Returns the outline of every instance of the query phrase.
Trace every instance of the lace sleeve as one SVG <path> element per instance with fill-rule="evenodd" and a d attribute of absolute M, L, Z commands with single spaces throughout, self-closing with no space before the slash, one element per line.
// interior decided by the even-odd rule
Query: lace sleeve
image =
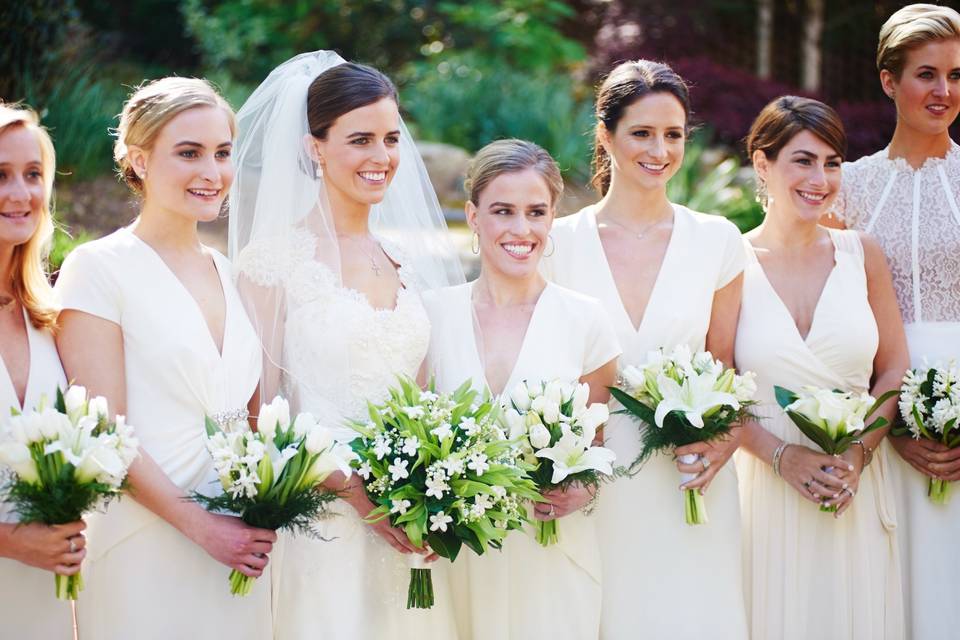
<path fill-rule="evenodd" d="M 418 292 L 422 292 L 428 289 L 426 282 L 420 275 L 420 270 L 415 260 L 412 259 L 401 243 L 389 238 L 380 237 L 378 239 L 384 251 L 393 263 L 398 265 L 398 275 L 403 286 Z"/>
<path fill-rule="evenodd" d="M 279 285 L 291 266 L 291 253 L 288 246 L 288 240 L 283 237 L 277 236 L 261 238 L 253 242 L 243 249 L 237 258 L 236 269 L 238 273 L 253 283 L 262 287 L 271 287 Z"/>

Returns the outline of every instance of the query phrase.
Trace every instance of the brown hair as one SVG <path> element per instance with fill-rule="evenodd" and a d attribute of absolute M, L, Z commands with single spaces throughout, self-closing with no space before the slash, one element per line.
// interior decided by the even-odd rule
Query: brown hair
<path fill-rule="evenodd" d="M 28 241 L 13 248 L 11 279 L 14 295 L 26 311 L 32 325 L 38 329 L 50 329 L 54 327 L 58 311 L 54 302 L 52 289 L 47 278 L 46 263 L 54 230 L 51 207 L 55 170 L 55 150 L 50 136 L 40 124 L 36 113 L 25 107 L 0 103 L 0 136 L 14 128 L 21 127 L 34 133 L 40 151 L 42 178 L 44 195 L 37 227 Z"/>
<path fill-rule="evenodd" d="M 685 81 L 667 64 L 642 59 L 622 63 L 615 67 L 605 79 L 597 90 L 595 114 L 597 123 L 595 133 L 592 186 L 604 196 L 609 188 L 611 179 L 611 169 L 610 158 L 601 144 L 600 123 L 612 134 L 620 121 L 626 108 L 645 96 L 655 93 L 667 93 L 673 95 L 682 105 L 688 123 L 691 115 L 688 87 Z"/>
<path fill-rule="evenodd" d="M 952 8 L 930 4 L 912 4 L 902 8 L 890 16 L 880 29 L 876 62 L 878 70 L 888 70 L 899 80 L 902 73 L 908 51 L 929 42 L 953 38 L 960 38 L 960 14 Z"/>
<path fill-rule="evenodd" d="M 354 63 L 344 63 L 331 68 L 323 72 L 312 81 L 308 89 L 307 100 L 307 118 L 311 134 L 316 138 L 325 139 L 329 129 L 339 117 L 351 111 L 374 103 L 387 97 L 398 103 L 397 91 L 392 81 L 380 71 L 365 65 Z"/>
<path fill-rule="evenodd" d="M 494 179 L 503 174 L 533 169 L 542 177 L 551 195 L 551 207 L 555 205 L 562 194 L 564 185 L 558 165 L 548 152 L 535 143 L 517 139 L 505 139 L 493 142 L 483 147 L 476 155 L 469 165 L 464 185 L 470 202 L 477 206 L 483 191 Z"/>
<path fill-rule="evenodd" d="M 194 78 L 167 77 L 141 84 L 124 104 L 116 134 L 117 139 L 114 148 L 114 156 L 120 176 L 134 192 L 143 195 L 144 185 L 129 161 L 128 146 L 136 146 L 150 150 L 163 127 L 179 114 L 193 108 L 206 106 L 222 108 L 227 115 L 232 136 L 236 134 L 236 126 L 234 112 L 230 106 L 207 80 Z"/>

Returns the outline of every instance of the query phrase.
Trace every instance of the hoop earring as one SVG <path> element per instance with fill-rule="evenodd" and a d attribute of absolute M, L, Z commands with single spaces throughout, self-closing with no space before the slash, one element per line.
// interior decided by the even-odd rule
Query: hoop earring
<path fill-rule="evenodd" d="M 552 235 L 548 234 L 547 242 L 547 246 L 544 253 L 543 252 L 543 257 L 551 257 L 555 252 L 556 247 L 552 237 Z"/>
<path fill-rule="evenodd" d="M 473 231 L 471 242 L 471 250 L 473 254 L 478 255 L 480 251 L 480 243 L 479 234 L 475 231 Z"/>

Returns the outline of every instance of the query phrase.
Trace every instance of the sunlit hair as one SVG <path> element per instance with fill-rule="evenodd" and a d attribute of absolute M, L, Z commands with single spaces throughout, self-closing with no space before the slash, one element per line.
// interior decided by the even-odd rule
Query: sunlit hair
<path fill-rule="evenodd" d="M 16 246 L 13 251 L 11 277 L 13 293 L 26 311 L 32 325 L 39 329 L 53 328 L 58 313 L 46 271 L 46 263 L 54 230 L 51 211 L 51 205 L 56 162 L 54 146 L 48 133 L 41 125 L 35 112 L 25 107 L 0 103 L 0 138 L 15 127 L 21 127 L 33 132 L 40 151 L 42 179 L 44 193 L 37 228 L 27 242 Z"/>
<path fill-rule="evenodd" d="M 930 42 L 953 38 L 960 38 L 960 13 L 950 7 L 921 3 L 906 6 L 892 14 L 880 29 L 876 62 L 878 70 L 888 70 L 899 80 L 905 64 L 907 53 L 912 49 Z"/>
<path fill-rule="evenodd" d="M 318 75 L 310 84 L 307 97 L 307 115 L 309 127 L 312 135 L 321 140 L 325 139 L 330 128 L 339 117 L 354 110 L 377 102 L 382 99 L 387 98 L 398 102 L 397 91 L 392 81 L 380 71 L 365 65 L 347 62 L 333 67 Z"/>
<path fill-rule="evenodd" d="M 645 96 L 657 93 L 666 93 L 674 96 L 682 105 L 686 118 L 685 126 L 689 124 L 691 112 L 687 83 L 667 64 L 642 59 L 622 63 L 615 67 L 603 81 L 597 91 L 595 112 L 596 122 L 593 161 L 594 174 L 591 179 L 591 184 L 602 195 L 606 194 L 611 182 L 611 162 L 609 156 L 601 143 L 601 124 L 612 135 L 628 107 Z"/>
<path fill-rule="evenodd" d="M 142 195 L 144 191 L 144 184 L 133 168 L 128 157 L 128 148 L 133 145 L 150 151 L 163 127 L 183 111 L 199 107 L 219 107 L 226 113 L 232 137 L 236 132 L 235 116 L 231 107 L 209 82 L 203 79 L 172 77 L 142 83 L 124 104 L 116 134 L 116 141 L 114 145 L 114 157 L 121 177 L 133 191 Z"/>
<path fill-rule="evenodd" d="M 477 206 L 482 193 L 491 182 L 502 174 L 519 172 L 529 169 L 536 171 L 543 179 L 550 193 L 551 199 L 550 206 L 554 207 L 562 194 L 564 185 L 558 165 L 548 152 L 535 143 L 517 139 L 506 139 L 493 142 L 483 147 L 476 155 L 469 165 L 464 186 L 470 202 Z"/>

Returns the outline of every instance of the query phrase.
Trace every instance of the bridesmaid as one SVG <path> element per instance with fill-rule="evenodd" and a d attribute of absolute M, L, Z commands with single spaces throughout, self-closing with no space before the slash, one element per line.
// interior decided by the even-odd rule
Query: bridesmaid
<path fill-rule="evenodd" d="M 44 395 L 51 400 L 59 385 L 62 389 L 66 383 L 52 334 L 57 313 L 45 271 L 45 258 L 54 229 L 50 208 L 55 171 L 55 156 L 52 141 L 32 110 L 0 104 L 0 289 L 0 431 L 11 408 L 24 411 L 36 406 Z M 19 525 L 12 506 L 0 502 L 0 628 L 4 637 L 61 637 L 70 632 L 71 620 L 69 604 L 55 600 L 51 572 L 70 576 L 78 572 L 86 554 L 83 521 L 53 527 L 39 524 Z"/>
<path fill-rule="evenodd" d="M 902 639 L 903 620 L 892 484 L 884 436 L 888 428 L 869 433 L 842 455 L 843 462 L 823 453 L 797 429 L 776 403 L 773 385 L 797 390 L 805 385 L 880 395 L 898 386 L 908 362 L 905 338 L 885 257 L 875 240 L 854 231 L 827 230 L 816 223 L 839 193 L 847 137 L 835 110 L 815 100 L 789 96 L 775 99 L 756 117 L 747 140 L 766 213 L 764 222 L 746 236 L 748 256 L 736 346 L 736 363 L 757 374 L 759 404 L 753 410 L 759 420 L 746 423 L 743 447 L 752 454 L 738 459 L 743 510 L 745 580 L 752 638 L 828 638 L 858 640 Z M 876 414 L 892 421 L 898 405 L 891 398 Z M 839 507 L 834 517 L 819 510 L 820 503 Z"/>
<path fill-rule="evenodd" d="M 600 202 L 558 222 L 555 228 L 556 255 L 544 265 L 549 280 L 599 298 L 613 320 L 623 352 L 621 366 L 642 364 L 650 351 L 685 344 L 694 350 L 706 349 L 731 366 L 745 256 L 738 229 L 722 217 L 697 213 L 667 200 L 666 184 L 681 166 L 689 125 L 690 102 L 685 82 L 665 64 L 641 60 L 618 65 L 597 92 L 594 185 L 603 196 Z M 740 525 L 736 477 L 733 467 L 726 464 L 739 442 L 737 433 L 724 440 L 678 448 L 676 454 L 699 453 L 699 461 L 685 466 L 664 455 L 651 458 L 635 477 L 621 479 L 605 489 L 598 508 L 603 574 L 602 638 L 635 638 L 639 629 L 650 638 L 699 638 L 719 632 L 728 639 L 747 637 L 741 586 Z M 606 427 L 607 444 L 625 465 L 634 459 L 640 448 L 638 425 L 626 415 L 614 415 Z M 710 523 L 702 526 L 685 525 L 679 471 L 700 474 L 684 486 L 706 491 Z"/>
<path fill-rule="evenodd" d="M 481 256 L 481 274 L 475 282 L 430 292 L 423 297 L 433 327 L 429 358 L 440 391 L 451 391 L 471 377 L 475 388 L 501 395 L 522 381 L 577 380 L 590 385 L 590 402 L 607 402 L 620 349 L 606 314 L 596 300 L 544 281 L 537 268 L 544 251 L 552 252 L 550 231 L 563 183 L 557 165 L 545 150 L 530 142 L 503 139 L 481 148 L 468 171 L 466 216 L 474 235 L 473 251 Z M 545 493 L 548 503 L 537 505 L 532 516 L 543 521 L 563 517 L 560 543 L 542 548 L 531 533 L 510 535 L 501 551 L 479 557 L 468 554 L 452 568 L 458 620 L 462 637 L 478 639 L 532 638 L 581 639 L 598 637 L 600 622 L 600 557 L 592 519 L 579 512 L 593 497 L 585 487 Z"/>
<path fill-rule="evenodd" d="M 68 377 L 107 398 L 115 412 L 126 415 L 142 443 L 141 455 L 129 471 L 131 496 L 112 506 L 107 518 L 91 517 L 90 569 L 81 621 L 81 635 L 100 640 L 153 637 L 183 638 L 218 637 L 261 639 L 270 636 L 269 577 L 259 579 L 250 597 L 231 597 L 227 578 L 230 567 L 255 578 L 264 574 L 275 533 L 249 527 L 236 517 L 212 514 L 186 498 L 192 491 L 215 492 L 219 485 L 203 440 L 204 414 L 220 420 L 243 414 L 260 378 L 260 345 L 234 287 L 227 258 L 199 242 L 196 223 L 217 218 L 233 177 L 230 154 L 234 131 L 233 114 L 226 102 L 202 79 L 165 78 L 140 87 L 123 106 L 115 152 L 122 177 L 142 199 L 140 214 L 132 225 L 76 249 L 65 262 L 56 287 L 63 305 L 57 342 Z"/>
<path fill-rule="evenodd" d="M 844 166 L 843 188 L 834 213 L 846 227 L 866 231 L 874 236 L 889 259 L 899 308 L 905 321 L 912 367 L 960 358 L 960 204 L 960 145 L 950 139 L 949 128 L 960 112 L 960 14 L 952 8 L 927 4 L 914 4 L 896 11 L 881 28 L 877 56 L 881 85 L 897 107 L 897 124 L 888 148 Z M 960 499 L 941 506 L 930 502 L 926 494 L 929 476 L 960 481 L 960 448 L 949 449 L 937 443 L 903 436 L 890 438 L 897 451 L 899 534 L 903 556 L 908 628 L 911 637 L 934 640 L 956 637 L 960 622 L 960 611 L 952 594 L 960 587 L 955 562 L 946 561 L 948 551 L 960 536 Z"/>

